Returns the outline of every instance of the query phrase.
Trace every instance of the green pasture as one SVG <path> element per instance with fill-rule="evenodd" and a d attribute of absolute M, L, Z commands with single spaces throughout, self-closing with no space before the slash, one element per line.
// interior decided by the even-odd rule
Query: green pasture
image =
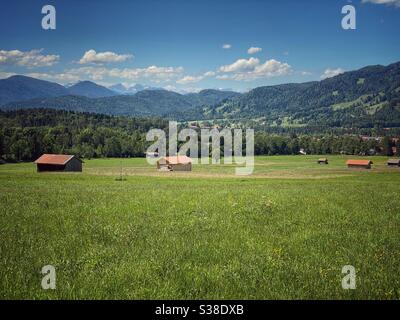
<path fill-rule="evenodd" d="M 6 164 L 0 166 L 0 299 L 18 299 L 400 299 L 400 168 L 386 168 L 386 157 L 370 157 L 374 164 L 371 170 L 347 169 L 345 160 L 353 156 L 329 156 L 329 165 L 317 165 L 318 156 L 275 156 L 257 158 L 253 176 L 235 176 L 235 165 L 195 165 L 192 172 L 159 172 L 143 159 L 101 159 L 85 160 L 83 173 L 36 173 L 34 163 Z M 41 268 L 52 264 L 56 269 L 56 290 L 41 289 Z M 353 265 L 356 270 L 356 290 L 344 290 L 341 285 L 344 265 Z M 117 182 L 121 169 L 125 179 Z"/>

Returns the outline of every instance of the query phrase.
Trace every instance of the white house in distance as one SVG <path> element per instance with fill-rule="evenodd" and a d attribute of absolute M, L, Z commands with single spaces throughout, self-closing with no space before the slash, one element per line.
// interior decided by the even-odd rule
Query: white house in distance
<path fill-rule="evenodd" d="M 177 156 L 163 157 L 158 160 L 157 163 L 157 169 L 161 171 L 191 171 L 192 169 L 192 159 L 186 156 L 179 155 Z"/>

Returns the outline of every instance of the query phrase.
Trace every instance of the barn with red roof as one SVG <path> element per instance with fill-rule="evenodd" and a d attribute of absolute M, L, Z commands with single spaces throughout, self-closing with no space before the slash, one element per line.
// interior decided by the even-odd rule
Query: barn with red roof
<path fill-rule="evenodd" d="M 157 168 L 162 171 L 191 171 L 192 169 L 192 159 L 184 155 L 179 155 L 177 156 L 163 157 L 157 161 Z"/>
<path fill-rule="evenodd" d="M 77 172 L 82 172 L 82 165 L 83 161 L 78 157 L 74 155 L 50 154 L 44 154 L 35 161 L 37 167 L 37 172 L 54 171 Z"/>
<path fill-rule="evenodd" d="M 370 169 L 373 162 L 370 160 L 348 160 L 346 163 L 349 168 L 359 168 Z"/>

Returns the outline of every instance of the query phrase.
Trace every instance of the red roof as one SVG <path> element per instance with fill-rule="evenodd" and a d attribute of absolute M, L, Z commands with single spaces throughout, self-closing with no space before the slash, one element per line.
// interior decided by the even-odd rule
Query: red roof
<path fill-rule="evenodd" d="M 187 164 L 192 163 L 192 159 L 186 156 L 184 156 L 178 155 L 180 156 L 176 156 L 164 157 L 165 161 L 169 164 Z"/>
<path fill-rule="evenodd" d="M 37 164 L 45 164 L 60 165 L 64 165 L 73 158 L 75 157 L 74 155 L 70 155 L 52 154 L 43 154 L 42 156 L 38 158 L 35 162 Z M 77 158 L 77 159 L 81 160 L 78 158 Z"/>
<path fill-rule="evenodd" d="M 373 162 L 369 160 L 349 160 L 345 163 L 348 165 L 358 165 L 363 166 L 373 164 Z"/>

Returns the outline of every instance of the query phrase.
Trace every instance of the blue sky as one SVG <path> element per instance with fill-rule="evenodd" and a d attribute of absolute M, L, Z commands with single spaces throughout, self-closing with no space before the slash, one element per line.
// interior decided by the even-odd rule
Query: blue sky
<path fill-rule="evenodd" d="M 302 1 L 290 0 L 273 1 L 261 0 L 215 0 L 103 1 L 99 0 L 19 1 L 2 1 L 2 9 L 0 13 L 0 79 L 15 74 L 24 74 L 64 84 L 81 80 L 90 80 L 106 85 L 121 83 L 132 85 L 137 83 L 161 87 L 177 91 L 194 91 L 206 88 L 229 88 L 240 91 L 259 86 L 291 82 L 302 82 L 316 80 L 372 64 L 389 64 L 400 60 L 400 0 L 306 0 Z M 345 30 L 341 28 L 342 7 L 348 4 L 355 5 L 357 16 L 357 30 Z M 56 30 L 45 30 L 41 29 L 42 7 L 47 4 L 55 5 L 56 11 Z"/>

